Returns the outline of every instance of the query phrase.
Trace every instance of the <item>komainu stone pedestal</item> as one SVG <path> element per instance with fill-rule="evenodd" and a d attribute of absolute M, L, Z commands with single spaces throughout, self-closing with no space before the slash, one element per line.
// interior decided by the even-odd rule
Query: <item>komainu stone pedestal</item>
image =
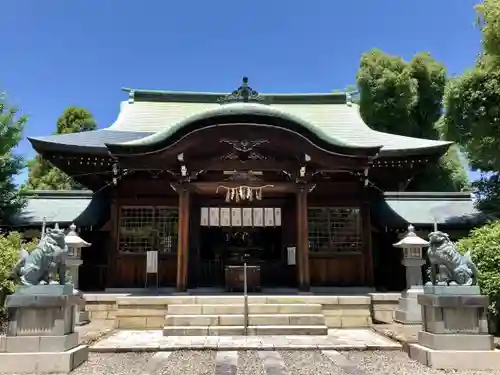
<path fill-rule="evenodd" d="M 21 287 L 12 295 L 7 297 L 6 304 L 9 316 L 7 334 L 0 346 L 0 373 L 61 373 L 70 372 L 88 359 L 88 346 L 79 344 L 78 333 L 74 331 L 75 325 L 75 311 L 82 302 L 80 296 L 73 295 L 73 285 L 39 285 L 35 286 Z"/>
<path fill-rule="evenodd" d="M 421 286 L 419 287 L 413 287 L 401 293 L 401 296 L 399 300 L 398 308 L 395 312 L 395 321 L 399 323 L 413 325 L 422 323 L 421 306 L 419 305 L 417 297 L 424 292 Z"/>
<path fill-rule="evenodd" d="M 418 295 L 418 301 L 422 309 L 422 330 L 418 336 L 418 344 L 411 344 L 409 350 L 410 357 L 430 367 L 442 369 L 500 369 L 500 351 L 494 349 L 493 335 L 488 334 L 488 321 L 487 317 L 488 297 L 480 295 L 478 287 L 458 286 L 450 286 L 448 287 L 424 287 L 424 294 Z"/>

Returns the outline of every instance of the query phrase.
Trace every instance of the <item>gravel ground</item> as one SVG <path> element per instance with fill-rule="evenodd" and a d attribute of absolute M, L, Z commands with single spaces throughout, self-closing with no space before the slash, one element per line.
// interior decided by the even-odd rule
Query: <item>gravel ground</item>
<path fill-rule="evenodd" d="M 437 370 L 429 368 L 419 363 L 409 359 L 407 354 L 403 352 L 368 352 L 370 351 L 360 352 L 352 351 L 350 352 L 341 352 L 344 356 L 354 363 L 367 375 L 385 375 L 389 374 L 406 375 L 442 375 L 446 374 L 469 375 L 500 375 L 500 370 L 474 371 Z"/>
<path fill-rule="evenodd" d="M 238 358 L 238 375 L 266 375 L 260 359 L 257 352 L 253 351 L 240 351 Z"/>
<path fill-rule="evenodd" d="M 152 355 L 151 354 L 137 353 L 129 353 L 125 354 L 99 354 L 97 355 L 89 354 L 89 360 L 71 373 L 73 375 L 126 375 L 139 374 L 146 364 Z"/>
<path fill-rule="evenodd" d="M 336 366 L 319 351 L 281 351 L 280 353 L 284 360 L 289 374 L 298 375 L 344 375 L 341 369 L 337 366 Z"/>
<path fill-rule="evenodd" d="M 159 371 L 158 375 L 213 375 L 215 371 L 215 361 L 216 351 L 176 351 L 171 354 L 165 364 L 165 367 Z"/>
<path fill-rule="evenodd" d="M 403 375 L 445 375 L 449 374 L 466 375 L 500 375 L 500 370 L 494 371 L 474 371 L 434 370 L 409 359 L 406 353 L 394 351 L 387 352 L 357 351 L 340 352 L 333 356 L 333 361 L 326 355 L 319 351 L 293 351 L 268 352 L 242 351 L 238 353 L 238 364 L 237 375 L 388 375 L 392 374 Z M 231 375 L 227 372 L 216 373 L 216 351 L 179 351 L 170 353 L 149 354 L 139 353 L 115 354 L 91 354 L 88 362 L 74 371 L 70 375 L 224 375 Z M 267 361 L 264 366 L 263 357 Z M 275 365 L 272 369 L 269 364 Z"/>

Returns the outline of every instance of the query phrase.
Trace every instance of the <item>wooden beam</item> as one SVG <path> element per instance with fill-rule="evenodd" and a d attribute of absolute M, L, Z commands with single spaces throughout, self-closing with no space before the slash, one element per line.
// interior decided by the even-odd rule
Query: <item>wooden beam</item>
<path fill-rule="evenodd" d="M 367 286 L 374 286 L 373 253 L 372 255 L 371 231 L 370 207 L 369 203 L 363 203 L 361 207 L 362 236 L 363 244 L 364 261 L 365 261 L 364 268 L 365 266 L 365 282 Z"/>
<path fill-rule="evenodd" d="M 188 161 L 187 167 L 193 171 L 203 170 L 212 171 L 230 171 L 234 170 L 243 171 L 247 170 L 262 171 L 291 171 L 297 169 L 299 165 L 298 163 L 290 160 L 273 160 L 269 159 L 263 160 L 250 160 L 243 162 L 239 160 L 222 160 L 218 157 L 207 160 L 196 160 Z"/>
<path fill-rule="evenodd" d="M 221 181 L 199 182 L 191 182 L 187 187 L 192 191 L 200 193 L 207 193 L 216 194 L 217 189 L 220 185 L 229 188 L 234 188 L 242 186 L 242 185 L 252 187 L 260 187 L 268 185 L 272 185 L 264 189 L 264 195 L 267 193 L 293 193 L 298 191 L 298 185 L 294 182 L 273 182 L 263 180 L 265 181 Z M 301 185 L 308 191 L 312 188 L 314 184 L 305 184 Z M 177 190 L 179 185 L 175 185 Z M 222 193 L 219 188 L 219 193 L 222 194 Z"/>

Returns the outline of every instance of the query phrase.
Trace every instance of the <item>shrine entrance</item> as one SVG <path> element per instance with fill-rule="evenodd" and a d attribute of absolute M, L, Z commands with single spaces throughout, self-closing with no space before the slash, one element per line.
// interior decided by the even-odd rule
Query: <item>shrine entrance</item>
<path fill-rule="evenodd" d="M 272 207 L 201 207 L 200 236 L 197 273 L 197 287 L 222 287 L 229 291 L 239 291 L 241 287 L 242 267 L 246 259 L 248 267 L 248 273 L 249 291 L 258 291 L 263 287 L 290 287 L 294 285 L 296 271 L 294 266 L 289 264 L 286 247 L 283 240 L 281 221 L 281 209 Z"/>

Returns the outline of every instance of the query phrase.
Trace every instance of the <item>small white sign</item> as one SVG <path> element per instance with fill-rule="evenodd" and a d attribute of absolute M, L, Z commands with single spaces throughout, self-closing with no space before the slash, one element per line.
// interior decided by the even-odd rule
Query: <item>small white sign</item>
<path fill-rule="evenodd" d="M 259 207 L 257 208 L 253 208 L 253 225 L 256 227 L 262 227 L 264 223 L 263 222 L 263 208 Z"/>
<path fill-rule="evenodd" d="M 279 208 L 275 208 L 274 212 L 275 214 L 275 226 L 281 226 L 281 208 L 277 207 Z"/>
<path fill-rule="evenodd" d="M 290 265 L 296 265 L 296 247 L 287 247 L 287 264 Z"/>
<path fill-rule="evenodd" d="M 252 227 L 253 222 L 252 217 L 252 212 L 253 212 L 251 207 L 244 207 L 242 210 L 242 217 L 243 226 L 246 227 Z"/>
<path fill-rule="evenodd" d="M 222 207 L 224 208 L 220 208 L 220 226 L 225 227 L 230 227 L 231 225 L 231 217 L 230 208 L 228 207 Z"/>
<path fill-rule="evenodd" d="M 212 226 L 218 227 L 219 225 L 219 218 L 220 220 L 219 213 L 219 208 L 217 207 L 210 207 L 209 210 L 209 225 Z"/>
<path fill-rule="evenodd" d="M 242 225 L 242 213 L 241 208 L 237 207 L 233 207 L 232 209 L 231 207 L 231 226 L 236 227 L 238 227 Z"/>
<path fill-rule="evenodd" d="M 267 226 L 273 226 L 275 225 L 274 214 L 274 208 L 264 208 L 264 225 Z"/>
<path fill-rule="evenodd" d="M 158 273 L 158 251 L 147 251 L 146 268 L 146 272 L 149 273 L 154 273 L 154 274 Z"/>
<path fill-rule="evenodd" d="M 208 226 L 209 224 L 209 211 L 208 207 L 203 207 L 201 208 L 201 212 L 200 225 L 203 226 Z"/>

